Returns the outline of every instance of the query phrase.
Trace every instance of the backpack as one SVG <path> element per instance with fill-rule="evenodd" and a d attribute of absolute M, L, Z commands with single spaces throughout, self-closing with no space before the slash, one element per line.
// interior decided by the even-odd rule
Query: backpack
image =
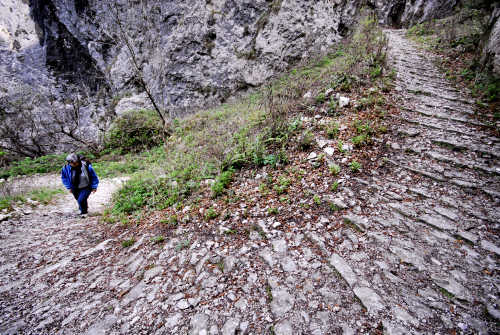
<path fill-rule="evenodd" d="M 88 158 L 83 155 L 77 154 L 78 159 L 81 161 L 85 161 L 87 165 L 87 166 L 91 164 L 91 162 Z"/>

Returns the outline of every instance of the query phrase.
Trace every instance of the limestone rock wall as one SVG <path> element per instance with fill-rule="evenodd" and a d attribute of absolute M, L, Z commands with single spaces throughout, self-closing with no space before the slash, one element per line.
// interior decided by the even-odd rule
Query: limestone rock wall
<path fill-rule="evenodd" d="M 350 26 L 356 13 L 357 1 L 348 2 L 325 0 L 313 1 L 267 0 L 216 0 L 162 1 L 150 0 L 145 3 L 125 1 L 89 0 L 84 8 L 77 10 L 73 1 L 53 0 L 58 9 L 58 16 L 82 45 L 86 45 L 100 71 L 105 73 L 111 84 L 117 90 L 132 88 L 135 75 L 128 50 L 120 39 L 122 35 L 114 19 L 119 18 L 140 62 L 147 82 L 152 88 L 156 98 L 170 108 L 190 109 L 222 101 L 234 92 L 261 84 L 274 74 L 285 69 L 291 64 L 325 49 L 342 39 L 343 27 Z"/>
<path fill-rule="evenodd" d="M 391 26 L 406 27 L 433 19 L 443 18 L 452 14 L 455 8 L 460 4 L 461 0 L 374 0 L 373 4 L 377 10 L 381 23 L 386 24 Z"/>
<path fill-rule="evenodd" d="M 493 71 L 495 73 L 500 76 L 500 5 L 499 3 L 495 9 L 494 9 L 489 21 L 489 27 L 490 29 L 487 36 L 485 46 L 483 49 L 482 62 L 486 67 L 490 67 Z"/>

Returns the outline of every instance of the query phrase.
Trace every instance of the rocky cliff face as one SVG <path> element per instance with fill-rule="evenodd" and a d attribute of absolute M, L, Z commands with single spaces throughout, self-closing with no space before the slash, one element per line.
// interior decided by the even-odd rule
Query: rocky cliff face
<path fill-rule="evenodd" d="M 482 61 L 483 65 L 492 69 L 496 73 L 500 76 L 500 4 L 497 4 L 496 8 L 494 9 L 489 21 L 489 27 L 487 35 L 485 39 L 485 45 L 483 49 Z"/>
<path fill-rule="evenodd" d="M 398 27 L 406 27 L 433 19 L 443 18 L 452 14 L 455 8 L 460 4 L 461 0 L 375 0 L 374 5 L 377 11 L 381 23 Z"/>
<path fill-rule="evenodd" d="M 32 88 L 49 87 L 60 89 L 61 83 L 74 82 L 78 87 L 85 86 L 94 92 L 105 89 L 109 101 L 118 102 L 116 111 L 144 106 L 146 103 L 125 40 L 130 42 L 143 78 L 162 107 L 171 111 L 173 115 L 178 111 L 189 110 L 223 101 L 233 93 L 260 85 L 268 79 L 299 61 L 325 51 L 344 37 L 354 25 L 360 7 L 366 4 L 376 10 L 382 23 L 397 26 L 405 26 L 451 13 L 460 0 L 429 1 L 419 0 L 315 0 L 189 0 L 185 1 L 145 0 L 140 1 L 114 0 L 3 0 L 0 4 L 0 84 L 4 97 L 12 94 L 12 82 Z M 96 123 L 106 119 L 102 110 L 89 117 Z"/>
<path fill-rule="evenodd" d="M 358 1 L 343 2 L 339 0 L 301 1 L 266 0 L 226 1 L 217 0 L 163 1 L 152 0 L 139 2 L 121 1 L 87 1 L 77 9 L 77 2 L 55 0 L 51 2 L 56 9 L 59 20 L 88 51 L 101 71 L 117 91 L 133 88 L 137 75 L 132 64 L 129 51 L 124 45 L 122 37 L 126 36 L 131 42 L 145 78 L 158 100 L 171 109 L 190 109 L 222 101 L 234 92 L 262 84 L 275 73 L 304 58 L 323 51 L 340 40 L 354 20 L 357 11 Z M 115 22 L 117 18 L 123 26 L 124 35 Z"/>

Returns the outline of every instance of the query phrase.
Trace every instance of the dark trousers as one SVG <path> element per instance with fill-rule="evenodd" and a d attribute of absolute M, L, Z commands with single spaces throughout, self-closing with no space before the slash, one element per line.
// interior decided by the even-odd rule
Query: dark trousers
<path fill-rule="evenodd" d="M 80 189 L 76 190 L 72 189 L 72 192 L 79 205 L 79 209 L 81 214 L 87 214 L 88 210 L 88 204 L 87 200 L 90 195 L 92 190 L 89 188 L 83 188 L 85 189 Z"/>

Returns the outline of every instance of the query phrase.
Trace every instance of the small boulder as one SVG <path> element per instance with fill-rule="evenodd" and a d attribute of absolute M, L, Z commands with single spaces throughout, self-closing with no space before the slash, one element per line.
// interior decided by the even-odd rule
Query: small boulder
<path fill-rule="evenodd" d="M 326 147 L 325 149 L 324 147 L 324 152 L 329 156 L 333 156 L 334 152 L 334 148 L 332 147 Z"/>
<path fill-rule="evenodd" d="M 342 97 L 342 95 L 339 99 L 339 108 L 342 108 L 348 106 L 350 103 L 350 99 L 347 97 Z"/>
<path fill-rule="evenodd" d="M 308 156 L 307 159 L 310 160 L 315 160 L 317 158 L 317 154 L 315 152 L 311 152 Z"/>

